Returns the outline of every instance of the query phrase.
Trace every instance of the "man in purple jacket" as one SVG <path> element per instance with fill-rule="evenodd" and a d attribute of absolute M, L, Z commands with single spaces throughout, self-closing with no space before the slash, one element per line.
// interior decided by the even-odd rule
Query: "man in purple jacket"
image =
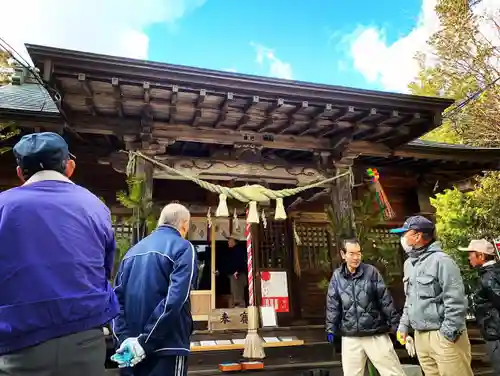
<path fill-rule="evenodd" d="M 87 190 L 71 182 L 70 178 L 75 168 L 75 162 L 70 157 L 67 142 L 56 133 L 38 133 L 25 136 L 13 147 L 18 166 L 16 172 L 24 185 L 0 193 L 0 375 L 32 376 L 91 376 L 104 376 L 105 344 L 102 326 L 118 314 L 118 304 L 109 282 L 115 249 L 115 243 L 109 210 L 98 198 Z"/>

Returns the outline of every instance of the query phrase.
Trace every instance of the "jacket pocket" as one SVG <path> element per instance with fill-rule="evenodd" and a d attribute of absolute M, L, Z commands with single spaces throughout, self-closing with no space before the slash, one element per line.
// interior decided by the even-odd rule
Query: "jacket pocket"
<path fill-rule="evenodd" d="M 434 298 L 436 294 L 435 293 L 434 282 L 435 280 L 433 276 L 427 275 L 421 275 L 416 278 L 417 283 L 417 287 L 416 285 L 418 296 L 421 298 Z"/>

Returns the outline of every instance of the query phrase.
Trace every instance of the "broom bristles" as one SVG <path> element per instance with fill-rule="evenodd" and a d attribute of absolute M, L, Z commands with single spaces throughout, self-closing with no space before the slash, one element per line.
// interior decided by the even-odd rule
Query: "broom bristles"
<path fill-rule="evenodd" d="M 262 359 L 266 356 L 263 347 L 263 343 L 257 331 L 258 325 L 258 308 L 254 306 L 250 306 L 247 308 L 248 312 L 248 331 L 247 335 L 245 339 L 245 344 L 244 348 L 243 357 L 247 359 Z"/>
<path fill-rule="evenodd" d="M 245 346 L 243 354 L 243 357 L 247 359 L 262 359 L 266 356 L 262 344 L 262 340 L 256 330 L 248 331 L 245 341 Z"/>

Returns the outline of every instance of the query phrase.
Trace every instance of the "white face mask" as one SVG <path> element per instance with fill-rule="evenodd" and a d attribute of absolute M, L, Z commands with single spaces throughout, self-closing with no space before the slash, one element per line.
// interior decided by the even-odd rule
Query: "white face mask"
<path fill-rule="evenodd" d="M 403 235 L 400 239 L 400 242 L 403 248 L 406 253 L 409 253 L 413 251 L 413 246 L 407 244 L 407 241 L 405 237 Z"/>

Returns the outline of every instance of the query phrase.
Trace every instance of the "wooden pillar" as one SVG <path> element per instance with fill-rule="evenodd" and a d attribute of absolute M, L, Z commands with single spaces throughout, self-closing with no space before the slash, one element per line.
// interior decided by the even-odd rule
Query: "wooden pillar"
<path fill-rule="evenodd" d="M 422 183 L 417 187 L 417 193 L 419 208 L 420 213 L 423 215 L 433 217 L 435 213 L 435 208 L 431 204 L 430 199 L 433 195 L 433 188 L 430 184 Z"/>
<path fill-rule="evenodd" d="M 133 240 L 134 245 L 148 235 L 147 220 L 151 213 L 153 193 L 153 177 L 154 167 L 152 163 L 141 158 L 137 158 L 136 161 L 134 176 L 137 180 L 137 186 L 134 188 L 139 190 L 139 202 L 137 206 L 133 208 L 134 225 Z"/>
<path fill-rule="evenodd" d="M 330 196 L 335 222 L 333 231 L 335 235 L 334 241 L 338 253 L 342 248 L 343 240 L 350 238 L 355 237 L 355 225 L 353 208 L 352 203 L 352 196 L 351 175 L 346 175 L 332 182 L 331 187 L 331 192 Z M 350 171 L 353 165 L 353 157 L 345 157 L 334 163 L 334 168 L 331 174 L 338 175 Z"/>

